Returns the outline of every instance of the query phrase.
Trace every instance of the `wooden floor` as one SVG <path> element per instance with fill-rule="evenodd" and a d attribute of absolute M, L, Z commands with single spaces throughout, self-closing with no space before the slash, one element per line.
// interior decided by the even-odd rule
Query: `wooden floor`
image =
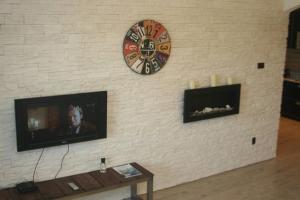
<path fill-rule="evenodd" d="M 155 192 L 154 195 L 154 200 L 300 200 L 300 122 L 290 120 L 286 118 L 281 118 L 278 145 L 278 154 L 277 158 L 221 174 L 213 176 L 196 181 L 171 188 Z"/>

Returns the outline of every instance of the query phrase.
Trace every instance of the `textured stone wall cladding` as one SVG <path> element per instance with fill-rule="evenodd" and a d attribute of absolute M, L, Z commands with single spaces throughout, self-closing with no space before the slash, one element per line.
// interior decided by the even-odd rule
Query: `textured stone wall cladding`
<path fill-rule="evenodd" d="M 209 0 L 154 0 L 150 1 L 142 0 L 50 0 L 0 0 L 0 182 L 0 187 L 12 186 L 17 182 L 31 179 L 34 167 L 41 150 L 35 150 L 17 153 L 14 114 L 14 99 L 19 98 L 108 90 L 108 139 L 72 144 L 60 176 L 98 169 L 100 156 L 108 157 L 108 166 L 137 161 L 155 173 L 155 189 L 160 189 L 275 157 L 283 68 L 284 64 L 288 17 L 283 11 L 282 0 Z M 182 124 L 183 94 L 189 80 L 195 80 L 203 87 L 208 86 L 210 74 L 219 74 L 221 83 L 225 83 L 227 75 L 233 77 L 234 81 L 242 84 L 240 114 L 232 116 L 186 124 Z M 141 19 L 153 19 L 159 21 L 168 29 L 172 43 L 171 55 L 166 65 L 156 74 L 149 76 L 142 76 L 132 72 L 125 64 L 122 53 L 122 45 L 125 34 L 132 25 Z M 66 146 L 47 148 L 37 169 L 36 180 L 52 179 L 59 168 L 60 160 L 66 150 Z M 118 194 L 109 192 L 104 194 L 104 199 L 115 199 L 118 195 L 127 194 L 128 190 L 119 190 Z M 265 69 L 257 70 L 256 66 L 257 62 L 265 62 Z M 257 144 L 253 147 L 250 140 L 253 136 L 257 137 Z M 98 197 L 86 197 L 92 199 Z"/>

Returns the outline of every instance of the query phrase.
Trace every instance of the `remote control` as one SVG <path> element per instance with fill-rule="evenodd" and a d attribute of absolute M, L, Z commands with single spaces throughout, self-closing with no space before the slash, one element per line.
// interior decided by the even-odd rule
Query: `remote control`
<path fill-rule="evenodd" d="M 74 190 L 78 190 L 79 188 L 75 183 L 71 182 L 69 182 L 68 185 Z"/>

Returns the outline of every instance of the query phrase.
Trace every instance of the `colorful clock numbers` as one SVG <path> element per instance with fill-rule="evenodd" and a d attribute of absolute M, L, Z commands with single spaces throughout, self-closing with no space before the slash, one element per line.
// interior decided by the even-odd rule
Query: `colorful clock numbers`
<path fill-rule="evenodd" d="M 145 75 L 149 75 L 154 73 L 160 70 L 166 63 L 169 57 L 171 48 L 171 43 L 169 35 L 166 29 L 160 23 L 153 20 L 143 20 L 133 25 L 128 31 L 124 39 L 123 46 L 123 52 L 124 58 L 127 64 L 134 72 Z"/>

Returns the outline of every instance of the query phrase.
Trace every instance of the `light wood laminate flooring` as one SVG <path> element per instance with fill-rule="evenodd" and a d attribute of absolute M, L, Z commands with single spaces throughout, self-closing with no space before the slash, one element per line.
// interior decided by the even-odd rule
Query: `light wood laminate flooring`
<path fill-rule="evenodd" d="M 234 170 L 195 181 L 159 191 L 154 193 L 154 200 L 300 200 L 300 122 L 281 117 L 280 124 L 277 158 Z"/>

